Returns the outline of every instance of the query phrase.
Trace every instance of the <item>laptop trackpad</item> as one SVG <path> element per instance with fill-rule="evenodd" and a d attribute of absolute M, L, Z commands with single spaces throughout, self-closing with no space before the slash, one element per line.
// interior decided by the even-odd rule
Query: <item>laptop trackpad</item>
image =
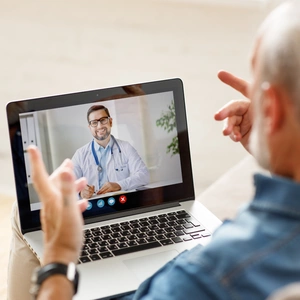
<path fill-rule="evenodd" d="M 171 260 L 179 254 L 179 252 L 175 250 L 172 250 L 159 253 L 144 256 L 132 259 L 126 260 L 125 259 L 124 263 L 135 275 L 140 281 L 141 282 L 143 281 L 152 275 L 160 268 L 169 261 Z"/>

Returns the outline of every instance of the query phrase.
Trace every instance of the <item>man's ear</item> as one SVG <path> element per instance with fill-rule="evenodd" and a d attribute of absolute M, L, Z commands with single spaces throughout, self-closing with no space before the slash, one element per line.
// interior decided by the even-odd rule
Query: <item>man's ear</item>
<path fill-rule="evenodd" d="M 281 127 L 284 121 L 285 113 L 286 111 L 284 105 L 284 101 L 282 91 L 277 87 L 273 85 L 268 84 L 267 86 L 263 87 L 264 96 L 263 103 L 263 107 L 262 107 L 265 120 L 266 131 L 270 134 L 276 133 Z"/>
<path fill-rule="evenodd" d="M 112 127 L 113 123 L 113 119 L 110 117 L 109 119 L 110 127 Z"/>

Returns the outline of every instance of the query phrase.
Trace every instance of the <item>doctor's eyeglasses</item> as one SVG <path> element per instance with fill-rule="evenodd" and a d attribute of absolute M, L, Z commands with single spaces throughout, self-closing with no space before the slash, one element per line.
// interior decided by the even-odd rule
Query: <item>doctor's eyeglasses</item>
<path fill-rule="evenodd" d="M 102 124 L 100 125 L 105 125 L 107 124 L 109 119 L 111 118 L 109 117 L 105 117 L 101 118 L 97 120 L 93 120 L 89 121 L 89 125 L 93 127 L 97 127 L 99 122 Z"/>

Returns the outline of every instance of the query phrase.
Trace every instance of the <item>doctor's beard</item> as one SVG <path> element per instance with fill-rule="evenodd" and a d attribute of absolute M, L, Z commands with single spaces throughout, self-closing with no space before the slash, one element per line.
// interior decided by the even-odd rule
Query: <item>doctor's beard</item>
<path fill-rule="evenodd" d="M 255 107 L 254 108 L 255 114 L 249 142 L 249 148 L 251 153 L 257 161 L 260 166 L 265 169 L 269 170 L 270 166 L 270 152 L 268 147 L 267 142 L 264 124 L 264 120 L 262 112 L 262 94 L 264 93 L 260 89 L 257 96 L 257 99 L 254 99 L 253 103 Z"/>
<path fill-rule="evenodd" d="M 110 136 L 111 130 L 107 128 L 104 128 L 104 133 L 100 136 L 96 133 L 98 132 L 95 132 L 94 137 L 95 139 L 101 141 L 105 140 Z"/>

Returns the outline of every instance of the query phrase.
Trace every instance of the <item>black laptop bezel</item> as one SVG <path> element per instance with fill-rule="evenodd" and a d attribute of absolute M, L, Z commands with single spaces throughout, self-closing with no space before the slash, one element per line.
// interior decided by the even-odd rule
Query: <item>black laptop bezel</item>
<path fill-rule="evenodd" d="M 195 199 L 191 160 L 186 113 L 183 85 L 182 80 L 178 78 L 135 84 L 141 88 L 146 95 L 168 92 L 173 92 L 178 136 L 178 141 L 183 183 L 132 192 L 133 196 L 132 201 L 138 201 L 142 199 L 147 202 L 147 198 L 151 203 L 151 198 L 156 197 L 160 197 L 164 200 L 162 206 L 174 205 L 180 202 Z M 72 93 L 31 99 L 15 101 L 8 103 L 6 109 L 9 129 L 12 125 L 17 127 L 20 126 L 20 118 L 16 123 L 11 119 L 9 113 L 11 106 L 22 102 L 26 108 L 26 112 L 30 112 L 90 103 L 99 102 L 99 99 L 115 99 L 116 94 L 119 99 L 123 93 L 125 98 L 128 95 L 124 92 L 129 85 L 115 87 L 103 88 L 95 90 Z M 29 232 L 37 230 L 41 228 L 40 220 L 39 216 L 40 210 L 31 211 L 29 197 L 28 188 L 26 193 L 18 191 L 18 186 L 19 174 L 25 172 L 25 163 L 20 160 L 17 161 L 13 159 L 13 163 L 15 182 L 20 218 L 21 230 L 23 234 Z M 85 223 L 99 221 L 133 214 L 133 209 L 130 209 L 106 215 L 96 215 L 85 211 L 84 215 Z M 148 210 L 158 209 L 157 205 L 149 205 L 142 208 L 143 211 Z M 15 146 L 11 140 L 11 153 L 14 158 Z M 21 144 L 21 152 L 26 151 Z"/>

